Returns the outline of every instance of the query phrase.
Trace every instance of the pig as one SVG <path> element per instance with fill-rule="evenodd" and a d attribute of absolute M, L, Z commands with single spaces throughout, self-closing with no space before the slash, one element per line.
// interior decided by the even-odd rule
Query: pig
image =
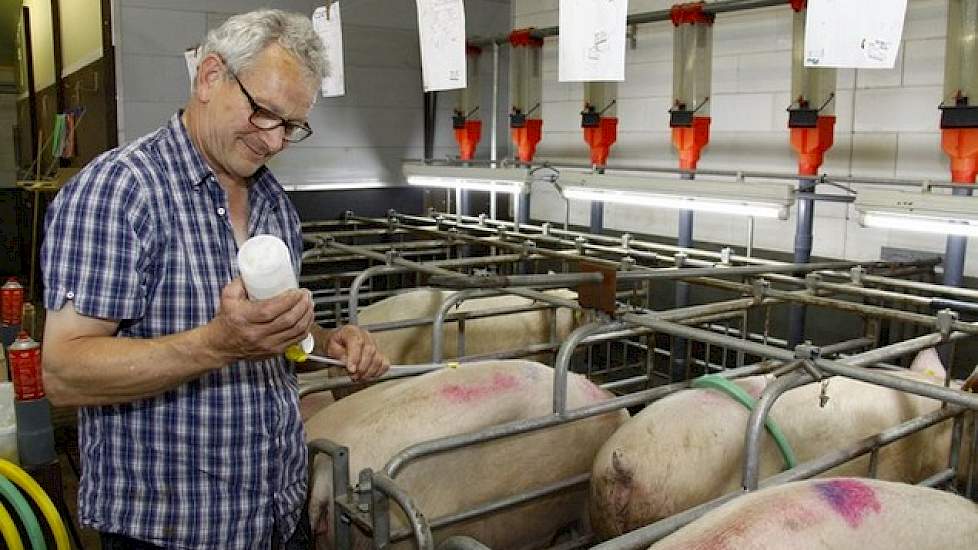
<path fill-rule="evenodd" d="M 793 482 L 753 492 L 727 503 L 653 545 L 650 550 L 729 550 L 742 549 L 763 550 L 813 550 L 830 548 L 834 550 L 864 550 L 874 548 L 901 548 L 917 550 L 978 549 L 978 505 L 964 498 L 935 489 L 887 481 L 842 477 Z"/>
<path fill-rule="evenodd" d="M 495 316 L 467 321 L 465 329 L 465 354 L 470 355 L 516 349 L 549 341 L 551 337 L 551 313 L 545 310 Z M 453 292 L 430 289 L 417 289 L 390 297 L 362 308 L 358 314 L 358 324 L 367 325 L 402 320 L 434 317 L 441 305 Z M 431 324 L 427 325 L 373 333 L 379 348 L 390 360 L 392 364 L 414 364 L 430 362 L 432 355 Z M 511 294 L 494 297 L 467 300 L 457 307 L 457 311 L 470 312 L 531 305 L 532 300 Z M 306 420 L 333 401 L 331 392 L 318 392 L 304 397 L 300 401 L 301 419 Z M 557 341 L 563 340 L 579 323 L 579 314 L 567 308 L 557 310 Z M 444 328 L 443 359 L 450 360 L 457 357 L 458 324 L 446 321 Z M 325 371 L 300 373 L 299 378 L 300 387 L 320 382 L 329 377 Z M 547 292 L 566 299 L 576 299 L 576 293 L 565 289 Z M 528 358 L 540 361 L 546 354 L 539 354 Z M 347 392 L 337 392 L 336 399 L 342 398 Z M 338 369 L 333 369 L 334 375 L 343 375 Z"/>
<path fill-rule="evenodd" d="M 551 337 L 551 314 L 547 309 L 476 319 L 465 322 L 465 355 L 473 355 L 521 348 L 533 344 L 549 342 Z M 421 318 L 433 318 L 444 301 L 455 292 L 432 289 L 418 289 L 390 297 L 365 307 L 359 313 L 359 324 L 364 325 Z M 374 333 L 379 349 L 388 356 L 393 364 L 430 363 L 432 355 L 431 325 L 427 325 Z M 466 300 L 452 311 L 473 312 L 491 309 L 528 306 L 534 302 L 530 299 L 511 295 Z M 561 308 L 557 310 L 557 342 L 562 340 L 578 325 L 578 316 L 571 309 Z M 454 322 L 445 322 L 442 359 L 451 359 L 457 356 L 458 325 Z M 547 292 L 564 299 L 576 299 L 576 293 L 565 290 Z"/>
<path fill-rule="evenodd" d="M 657 521 L 741 488 L 748 410 L 728 396 L 714 389 L 693 389 L 677 392 L 647 406 L 613 435 L 598 453 L 592 474 L 590 507 L 592 524 L 600 537 L 611 537 Z M 842 377 L 834 377 L 825 382 L 826 403 L 820 407 L 821 383 L 814 383 L 789 391 L 776 402 L 770 415 L 786 436 L 800 464 L 938 408 L 941 402 Z M 882 448 L 879 454 L 878 478 L 915 483 L 947 467 L 951 421 L 947 421 Z M 945 373 L 935 352 L 920 353 L 911 368 L 900 375 L 922 382 L 943 384 Z M 771 437 L 765 433 L 762 440 L 760 469 L 761 479 L 784 470 L 784 460 Z M 860 476 L 868 474 L 869 455 L 827 471 L 826 476 Z M 757 399 L 772 377 L 754 376 L 735 382 Z"/>
<path fill-rule="evenodd" d="M 479 431 L 499 424 L 548 415 L 552 404 L 553 369 L 528 360 L 494 360 L 441 369 L 416 377 L 377 384 L 338 401 L 318 413 L 305 424 L 307 440 L 326 438 L 349 448 L 350 471 L 354 476 L 365 467 L 380 471 L 394 454 L 414 444 L 442 437 Z M 429 520 L 588 472 L 597 449 L 627 418 L 627 411 L 621 410 L 575 422 L 430 456 L 408 465 L 394 480 L 409 493 Z M 578 488 L 434 532 L 439 541 L 455 534 L 466 534 L 493 548 L 535 548 L 547 546 L 560 528 L 585 520 L 587 487 Z M 331 548 L 331 479 L 328 456 L 316 456 L 309 506 L 310 519 L 318 532 L 319 548 Z M 569 375 L 568 404 L 573 408 L 608 400 L 611 395 L 577 374 Z M 392 504 L 392 531 L 406 525 L 396 505 Z M 361 535 L 354 543 L 363 548 L 370 546 Z M 414 547 L 409 540 L 401 546 Z"/>

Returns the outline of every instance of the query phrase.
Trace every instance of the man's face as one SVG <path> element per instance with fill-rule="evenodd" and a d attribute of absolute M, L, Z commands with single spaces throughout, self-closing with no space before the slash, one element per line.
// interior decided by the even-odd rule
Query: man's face
<path fill-rule="evenodd" d="M 274 120 L 278 118 L 295 123 L 306 123 L 314 99 L 315 85 L 296 59 L 274 43 L 257 56 L 251 66 L 234 77 L 223 79 L 217 83 L 213 100 L 208 109 L 208 122 L 203 144 L 215 169 L 237 179 L 246 179 L 287 145 L 284 125 L 271 129 L 260 129 L 251 120 Z M 261 110 L 254 119 L 255 105 Z"/>

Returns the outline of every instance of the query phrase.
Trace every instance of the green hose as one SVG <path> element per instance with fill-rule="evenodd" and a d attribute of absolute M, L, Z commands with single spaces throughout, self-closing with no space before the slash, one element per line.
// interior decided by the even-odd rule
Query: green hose
<path fill-rule="evenodd" d="M 756 405 L 756 400 L 738 385 L 726 378 L 711 373 L 695 379 L 692 384 L 693 388 L 704 388 L 715 389 L 725 393 L 752 412 Z M 789 443 L 783 433 L 769 414 L 765 420 L 765 427 L 774 440 L 782 454 L 786 465 L 786 469 L 790 469 L 796 466 L 797 460 Z"/>
<path fill-rule="evenodd" d="M 0 474 L 0 496 L 3 496 L 13 507 L 20 519 L 27 532 L 30 543 L 33 550 L 47 550 L 47 548 L 40 525 L 29 504 L 17 488 L 5 477 Z"/>

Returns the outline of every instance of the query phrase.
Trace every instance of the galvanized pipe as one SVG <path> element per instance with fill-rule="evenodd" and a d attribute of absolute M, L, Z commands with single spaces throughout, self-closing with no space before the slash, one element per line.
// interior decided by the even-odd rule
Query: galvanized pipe
<path fill-rule="evenodd" d="M 584 242 L 584 248 L 637 257 L 646 257 L 634 248 L 663 251 L 663 255 L 654 254 L 648 257 L 656 261 L 674 261 L 674 253 L 681 252 L 701 256 L 715 260 L 721 260 L 719 253 L 695 249 L 684 249 L 674 246 L 635 240 L 631 240 L 628 251 L 613 247 L 599 247 L 590 242 Z M 978 291 L 885 277 L 865 274 L 861 276 L 864 282 L 895 287 L 941 295 L 945 295 L 978 301 Z M 590 235 L 583 233 L 552 228 L 548 238 L 566 246 L 574 246 L 575 242 L 562 240 L 556 237 L 561 235 L 593 241 L 603 242 L 616 245 L 620 244 L 620 239 L 602 235 Z M 735 255 L 730 257 L 731 261 L 750 264 L 788 266 L 794 265 L 771 260 Z M 847 272 L 830 271 L 839 267 L 831 267 L 832 262 L 826 262 L 824 270 L 817 271 L 822 276 L 850 279 L 851 275 Z M 457 228 L 474 231 L 494 232 L 492 228 L 460 224 Z M 400 219 L 419 222 L 429 222 L 434 220 L 409 215 L 395 214 Z M 886 262 L 840 262 L 851 267 L 858 265 L 893 265 Z M 711 267 L 716 263 L 687 257 L 687 263 Z M 501 227 L 508 227 L 513 224 L 503 221 L 495 221 L 490 224 Z M 519 237 L 541 239 L 541 235 L 520 234 Z M 793 284 L 805 285 L 804 281 L 792 279 Z M 529 229 L 542 230 L 535 226 L 524 226 Z M 740 269 L 745 266 L 733 266 L 726 269 Z M 782 277 L 777 280 L 788 282 L 789 277 Z M 858 287 L 854 286 L 852 292 L 858 293 Z M 791 271 L 800 271 L 797 267 Z M 768 273 L 775 272 L 769 269 Z"/>
<path fill-rule="evenodd" d="M 815 202 L 810 198 L 799 197 L 796 202 L 797 206 L 796 232 L 794 242 L 794 264 L 807 264 L 811 259 L 813 236 L 814 210 Z M 807 308 L 803 305 L 795 303 L 790 306 L 789 319 L 788 347 L 793 348 L 804 341 L 805 324 Z M 808 180 L 799 180 L 799 191 L 803 192 L 814 191 L 815 187 L 815 182 Z"/>
<path fill-rule="evenodd" d="M 376 265 L 367 268 L 360 272 L 353 280 L 350 285 L 348 299 L 348 314 L 349 324 L 354 325 L 358 325 L 358 314 L 361 288 L 372 276 L 383 274 L 397 273 L 405 271 L 405 268 L 386 265 Z M 339 319 L 337 319 L 337 325 L 339 325 Z"/>
<path fill-rule="evenodd" d="M 573 309 L 581 309 L 580 305 L 575 301 L 563 299 L 541 292 L 525 289 L 514 288 L 506 289 L 507 293 L 513 294 Z M 455 275 L 454 272 L 441 268 L 435 267 L 401 258 L 394 257 L 389 259 L 392 264 L 407 267 L 414 271 L 432 275 Z M 323 244 L 327 246 L 352 253 L 358 253 L 370 258 L 380 261 L 388 262 L 388 257 L 382 254 L 358 249 L 356 246 L 343 244 L 334 241 L 330 241 Z"/>
<path fill-rule="evenodd" d="M 430 527 L 423 513 L 410 496 L 398 486 L 392 479 L 380 472 L 374 472 L 371 481 L 372 490 L 392 499 L 401 507 L 410 524 L 419 550 L 434 550 L 434 541 Z M 382 549 L 388 541 L 379 541 Z"/>
<path fill-rule="evenodd" d="M 628 325 L 617 323 L 593 322 L 579 327 L 570 333 L 560 348 L 556 358 L 554 369 L 553 402 L 552 412 L 559 417 L 565 416 L 567 407 L 567 381 L 571 358 L 575 352 L 578 345 L 588 337 L 595 334 L 624 329 Z"/>
<path fill-rule="evenodd" d="M 508 497 L 478 506 L 471 509 L 444 516 L 431 520 L 430 525 L 433 530 L 442 528 L 489 514 L 501 510 L 515 506 L 581 485 L 587 484 L 590 479 L 590 473 L 585 473 L 538 488 L 519 495 Z M 394 534 L 391 538 L 391 542 L 397 542 L 411 535 L 409 531 Z"/>
<path fill-rule="evenodd" d="M 859 262 L 825 262 L 808 264 L 788 264 L 773 266 L 741 266 L 694 268 L 674 268 L 648 269 L 617 272 L 615 276 L 617 281 L 622 282 L 668 279 L 673 280 L 711 276 L 731 277 L 747 275 L 804 271 L 817 271 L 825 269 L 834 269 L 858 266 Z M 525 275 L 471 275 L 457 274 L 450 276 L 434 276 L 428 280 L 431 285 L 452 288 L 502 288 L 510 286 L 526 286 L 553 287 L 583 284 L 600 283 L 604 278 L 601 273 L 556 273 Z M 688 302 L 688 284 L 685 303 L 676 302 L 676 307 L 684 307 Z"/>
<path fill-rule="evenodd" d="M 874 338 L 866 337 L 862 337 L 831 344 L 820 347 L 820 352 L 822 356 L 832 355 L 856 349 L 864 348 L 875 344 L 876 340 Z"/>
<path fill-rule="evenodd" d="M 347 447 L 338 444 L 328 439 L 321 438 L 312 441 L 308 445 L 310 477 L 314 471 L 315 459 L 316 455 L 320 453 L 325 454 L 331 458 L 332 490 L 333 502 L 337 502 L 348 495 L 350 485 L 349 470 L 349 451 Z M 350 550 L 352 546 L 352 533 L 349 522 L 344 520 L 344 516 L 338 510 L 334 510 L 332 525 L 332 530 L 334 534 L 334 544 L 338 550 Z"/>
<path fill-rule="evenodd" d="M 456 305 L 470 298 L 497 296 L 501 293 L 495 291 L 473 290 L 464 290 L 459 292 L 454 293 L 443 301 L 435 315 L 432 325 L 432 333 L 431 337 L 432 347 L 432 363 L 441 363 L 443 358 L 444 334 L 444 328 L 445 320 L 449 310 Z"/>
<path fill-rule="evenodd" d="M 978 291 L 972 289 L 952 287 L 948 287 L 941 285 L 916 281 L 911 281 L 866 274 L 861 277 L 864 283 L 869 283 L 873 284 L 922 292 L 934 295 L 944 295 L 963 299 L 967 300 L 978 301 Z M 822 275 L 829 277 L 839 278 L 848 280 L 852 277 L 849 273 L 829 272 L 823 272 Z"/>
<path fill-rule="evenodd" d="M 810 383 L 813 379 L 807 371 L 796 371 L 780 377 L 767 385 L 752 410 L 748 421 L 745 439 L 745 459 L 742 478 L 742 485 L 745 490 L 752 491 L 757 489 L 759 479 L 761 435 L 771 409 L 778 398 L 789 390 Z"/>
<path fill-rule="evenodd" d="M 470 275 L 459 274 L 452 276 L 434 276 L 428 279 L 429 284 L 433 286 L 455 289 L 467 289 L 478 288 L 482 289 L 516 287 L 559 288 L 584 284 L 602 283 L 604 275 L 596 272 L 590 273 L 556 273 L 525 275 Z"/>
<path fill-rule="evenodd" d="M 497 144 L 499 100 L 499 43 L 493 42 L 493 49 L 492 95 L 491 102 L 492 107 L 491 122 L 490 151 L 490 156 L 491 166 L 495 167 L 498 156 L 497 151 Z M 496 191 L 490 191 L 490 217 L 496 220 Z"/>
<path fill-rule="evenodd" d="M 604 229 L 604 203 L 599 201 L 590 201 L 590 207 L 589 230 L 591 234 L 601 234 Z"/>
<path fill-rule="evenodd" d="M 824 359 L 814 359 L 815 365 L 829 374 L 842 376 L 938 400 L 973 409 L 978 409 L 978 395 L 936 385 L 904 379 L 899 377 L 849 365 L 841 362 Z M 625 314 L 622 319 L 626 322 L 648 327 L 656 331 L 682 336 L 703 342 L 725 346 L 732 349 L 739 349 L 754 355 L 785 361 L 795 360 L 794 352 L 761 344 L 754 343 L 667 321 L 644 318 L 633 314 Z"/>
<path fill-rule="evenodd" d="M 777 293 L 781 291 L 770 291 L 772 296 L 786 296 L 792 300 L 808 304 L 821 305 L 827 307 L 833 307 L 862 314 L 881 315 L 905 321 L 929 324 L 933 322 L 933 318 L 925 316 L 903 312 L 896 312 L 881 308 L 811 296 L 806 294 Z M 733 283 L 725 283 L 721 285 L 712 281 L 700 280 L 696 282 L 742 292 L 751 290 L 748 285 L 737 285 Z M 971 332 L 975 330 L 972 325 L 959 323 L 954 327 L 959 330 Z"/>

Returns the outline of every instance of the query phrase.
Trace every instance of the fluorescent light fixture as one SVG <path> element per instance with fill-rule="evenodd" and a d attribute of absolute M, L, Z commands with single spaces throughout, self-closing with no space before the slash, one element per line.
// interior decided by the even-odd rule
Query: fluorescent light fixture
<path fill-rule="evenodd" d="M 408 184 L 414 186 L 485 191 L 493 191 L 517 194 L 524 192 L 530 177 L 528 169 L 448 166 L 438 165 L 428 165 L 420 163 L 403 163 L 403 172 Z"/>
<path fill-rule="evenodd" d="M 909 192 L 904 191 L 867 189 L 859 192 L 854 203 L 861 226 L 974 237 L 978 235 L 978 197 L 958 195 L 935 194 L 929 191 Z"/>
<path fill-rule="evenodd" d="M 320 181 L 305 183 L 297 183 L 282 185 L 286 190 L 295 192 L 304 191 L 327 191 L 350 190 L 371 189 L 389 187 L 385 183 L 377 179 L 369 179 L 365 180 L 353 180 L 345 181 L 341 180 L 331 181 Z"/>
<path fill-rule="evenodd" d="M 602 174 L 576 174 L 568 177 L 562 177 L 560 182 L 565 198 L 573 199 L 675 209 L 701 211 L 746 216 L 787 219 L 789 210 L 794 201 L 793 185 L 768 183 L 732 183 L 696 180 L 663 179 L 659 177 L 625 176 Z"/>

